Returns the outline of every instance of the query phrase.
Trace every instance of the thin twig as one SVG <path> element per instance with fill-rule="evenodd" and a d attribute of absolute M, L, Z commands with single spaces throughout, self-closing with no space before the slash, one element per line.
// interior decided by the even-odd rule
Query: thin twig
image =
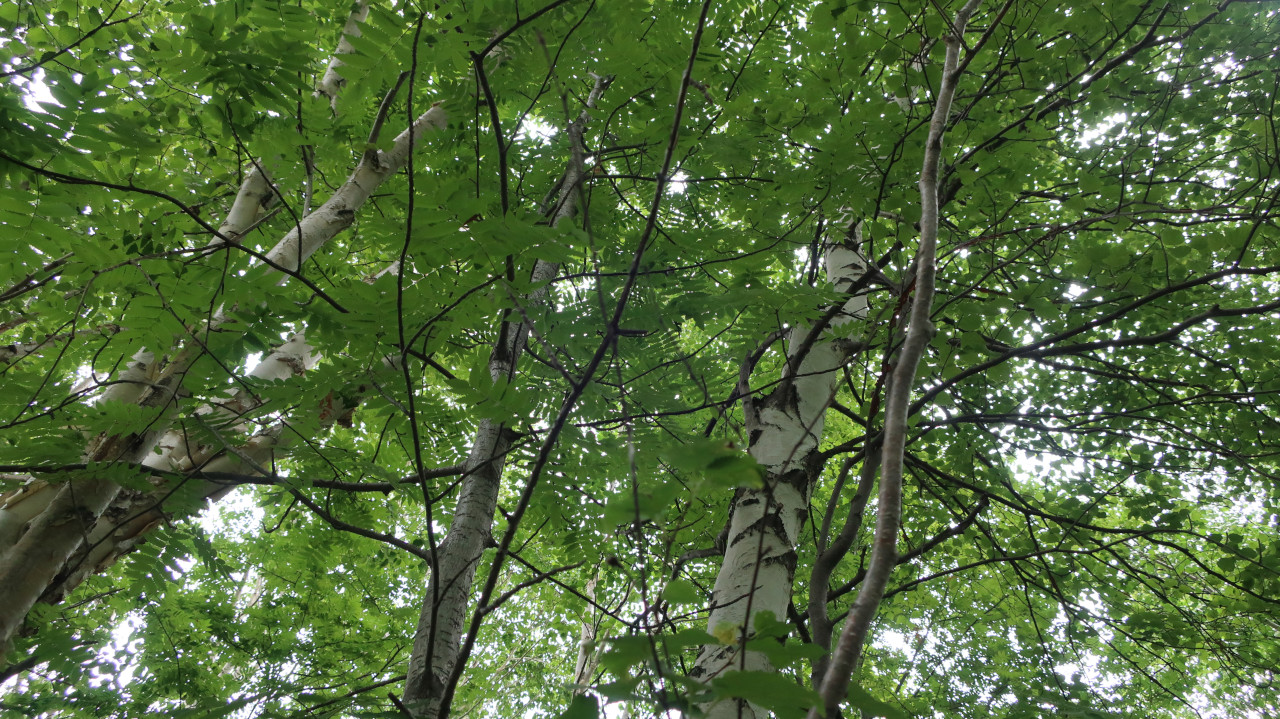
<path fill-rule="evenodd" d="M 479 611 L 486 615 L 498 609 L 507 601 L 524 589 L 542 582 L 557 574 L 580 567 L 585 563 L 581 561 L 568 565 L 566 565 L 542 572 L 527 580 L 521 582 L 511 589 L 501 595 L 487 606 L 481 607 Z"/>

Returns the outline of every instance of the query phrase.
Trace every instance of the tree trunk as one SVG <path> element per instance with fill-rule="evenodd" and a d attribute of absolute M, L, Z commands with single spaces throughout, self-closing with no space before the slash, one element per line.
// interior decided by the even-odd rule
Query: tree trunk
<path fill-rule="evenodd" d="M 722 643 L 705 645 L 690 676 L 708 682 L 730 671 L 768 671 L 772 669 L 764 654 L 743 649 L 754 634 L 758 617 L 767 611 L 780 621 L 786 616 L 796 564 L 796 548 L 801 530 L 808 517 L 811 486 L 822 470 L 818 450 L 823 431 L 825 413 L 834 397 L 839 373 L 854 347 L 849 339 L 832 339 L 825 330 L 815 339 L 811 328 L 793 327 L 787 335 L 787 365 L 780 385 L 759 400 L 744 400 L 751 455 L 767 470 L 763 488 L 741 490 L 733 502 L 725 554 L 713 592 L 708 631 Z M 855 225 L 846 244 L 834 244 L 825 249 L 825 276 L 839 291 L 855 290 L 829 322 L 831 329 L 866 318 L 867 302 L 859 287 L 868 268 L 861 251 L 861 227 Z M 754 718 L 765 713 L 744 700 L 724 699 L 703 707 L 711 719 Z"/>
<path fill-rule="evenodd" d="M 138 492 L 122 492 L 118 484 L 102 477 L 53 485 L 38 480 L 4 497 L 0 509 L 0 648 L 6 647 L 36 601 L 43 597 L 55 602 L 96 568 L 106 566 L 134 546 L 142 533 L 155 526 L 163 514 L 150 495 L 142 499 Z M 285 271 L 297 271 L 308 257 L 353 222 L 356 214 L 376 188 L 407 165 L 412 145 L 419 143 L 426 131 L 444 129 L 447 114 L 436 104 L 423 113 L 384 150 L 366 152 L 348 179 L 318 208 L 298 221 L 265 257 L 270 264 Z M 100 401 L 138 404 L 154 415 L 146 431 L 123 435 L 105 435 L 92 439 L 83 457 L 86 462 L 146 464 L 165 470 L 185 467 L 157 467 L 152 455 L 176 412 L 183 375 L 200 354 L 199 346 L 185 346 L 159 361 L 149 352 L 139 352 L 123 373 L 104 393 Z M 276 194 L 260 165 L 255 165 L 246 177 L 214 243 L 233 242 L 250 229 Z M 251 440 L 250 449 L 259 462 L 268 458 L 275 439 L 262 435 Z M 215 497 L 226 491 L 224 486 L 211 485 L 204 496 Z M 175 436 L 165 443 L 185 447 L 185 439 Z M 304 358 L 309 351 L 299 336 Z M 226 460 L 238 466 L 244 457 Z M 139 515 L 140 506 L 146 506 L 146 517 Z M 127 527 L 115 524 L 127 517 Z"/>
<path fill-rule="evenodd" d="M 435 562 L 416 629 L 402 703 L 416 719 L 433 719 L 439 715 L 445 685 L 455 668 L 471 607 L 470 593 L 483 550 L 495 546 L 491 532 L 505 459 L 512 443 L 509 429 L 500 422 L 483 418 L 478 428 L 466 463 L 456 509 L 445 538 L 435 549 Z M 553 227 L 573 215 L 577 208 L 584 171 L 582 135 L 588 116 L 585 111 L 569 128 L 573 157 L 551 205 L 543 209 Z M 489 375 L 494 382 L 511 380 L 531 330 L 527 318 L 504 324 L 489 362 Z M 530 281 L 537 289 L 526 298 L 533 307 L 545 307 L 547 290 L 544 285 L 556 275 L 559 265 L 537 260 Z M 590 109 L 608 84 L 609 78 L 599 78 L 586 104 Z"/>

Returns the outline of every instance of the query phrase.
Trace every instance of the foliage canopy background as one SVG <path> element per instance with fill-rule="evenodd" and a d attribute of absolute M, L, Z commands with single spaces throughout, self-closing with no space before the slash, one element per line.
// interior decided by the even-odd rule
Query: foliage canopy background
<path fill-rule="evenodd" d="M 41 564 L 19 549 L 61 496 L 76 505 L 58 530 L 70 546 L 9 636 L 3 708 L 27 716 L 387 716 L 455 714 L 593 716 L 599 700 L 642 716 L 673 709 L 797 715 L 816 704 L 826 654 L 868 570 L 887 388 L 914 296 L 927 142 L 955 3 L 482 1 L 433 6 L 263 2 L 53 2 L 1 6 L 0 377 L 0 571 Z M 898 559 L 844 711 L 891 716 L 1276 716 L 1280 657 L 1277 366 L 1280 23 L 1275 2 L 1036 2 L 981 3 L 964 32 L 936 191 L 940 208 L 934 326 L 909 409 Z M 716 583 L 782 571 L 777 610 L 734 599 L 750 625 L 707 623 Z M 818 413 L 790 434 L 758 416 L 763 406 Z M 443 662 L 434 641 L 462 655 L 413 690 L 413 662 Z M 769 510 L 742 532 L 726 523 L 753 500 Z M 494 507 L 469 515 L 474 486 L 492 487 Z M 461 632 L 414 632 L 456 611 Z M 804 365 L 816 347 L 840 355 L 839 367 Z M 840 275 L 830 258 L 857 250 L 857 273 Z M 792 442 L 776 466 L 763 457 L 769 442 Z M 446 557 L 470 542 L 462 567 L 445 571 Z M 218 522 L 191 518 L 211 499 Z"/>

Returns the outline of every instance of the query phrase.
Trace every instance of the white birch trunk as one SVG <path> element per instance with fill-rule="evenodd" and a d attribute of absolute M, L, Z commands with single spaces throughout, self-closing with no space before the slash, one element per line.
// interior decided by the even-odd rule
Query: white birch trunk
<path fill-rule="evenodd" d="M 58 491 L 57 487 L 37 478 L 32 478 L 19 490 L 0 495 L 0 561 L 34 519 L 50 505 Z M 247 173 L 224 220 L 218 229 L 219 234 L 231 239 L 239 239 L 248 231 L 275 199 L 276 193 L 268 178 L 259 166 L 254 166 Z M 130 361 L 123 372 L 103 392 L 99 401 L 132 404 L 140 399 L 147 386 L 149 376 L 154 371 L 155 358 L 151 352 L 140 350 Z M 4 359 L 11 362 L 19 359 L 27 353 L 22 351 Z M 216 246 L 223 243 L 222 238 L 215 238 L 210 246 Z"/>
<path fill-rule="evenodd" d="M 599 629 L 604 617 L 587 615 L 581 618 L 577 657 L 574 664 L 572 690 L 575 695 L 584 694 L 599 664 Z M 600 578 L 598 574 L 591 579 L 583 590 L 583 594 L 593 602 L 597 599 L 595 590 Z"/>
<path fill-rule="evenodd" d="M 243 180 L 231 207 L 223 223 L 218 229 L 220 235 L 232 240 L 240 240 L 274 203 L 278 196 L 261 164 L 255 164 L 249 170 Z M 220 237 L 215 237 L 210 246 L 220 246 L 225 241 Z"/>
<path fill-rule="evenodd" d="M 510 448 L 510 431 L 500 422 L 484 418 L 478 427 L 469 456 L 464 465 L 463 480 L 455 511 L 446 536 L 436 549 L 436 565 L 427 590 L 414 639 L 403 702 L 418 717 L 435 717 L 438 711 L 442 688 L 456 661 L 470 608 L 469 598 L 478 563 L 484 550 L 495 545 L 491 533 L 505 458 Z M 494 349 L 489 365 L 490 378 L 495 382 L 510 380 L 527 341 L 529 329 L 524 322 L 512 322 L 504 343 Z M 555 275 L 559 265 L 537 261 L 532 277 L 534 284 L 546 282 Z M 528 297 L 533 305 L 542 306 L 547 291 L 543 287 Z"/>
<path fill-rule="evenodd" d="M 176 507 L 199 507 L 218 500 L 236 488 L 236 484 L 211 482 L 197 477 L 186 478 L 177 492 L 169 481 L 156 476 L 153 491 L 124 488 L 97 520 L 85 543 L 77 549 L 39 601 L 54 605 L 91 575 L 104 570 L 146 538 L 147 534 L 171 516 Z M 198 445 L 186 432 L 170 431 L 157 445 L 158 452 L 150 454 L 141 465 L 169 472 L 197 472 L 260 475 L 262 468 L 271 466 L 275 455 L 296 432 L 283 420 L 256 433 L 230 453 L 224 443 Z M 299 332 L 274 349 L 249 372 L 249 378 L 267 381 L 287 381 L 312 369 L 320 358 Z M 261 405 L 258 397 L 241 388 L 223 402 L 198 409 L 195 413 L 211 424 L 222 424 L 224 432 L 235 433 L 234 441 L 250 429 L 244 425 L 232 426 L 235 420 Z M 326 429 L 354 409 L 331 396 L 315 410 L 319 415 L 319 428 Z M 368 389 L 364 383 L 354 389 L 358 398 Z M 397 268 L 394 264 L 367 281 Z M 14 507 L 29 514 L 25 504 Z"/>
<path fill-rule="evenodd" d="M 785 621 L 797 561 L 796 550 L 800 532 L 808 517 L 810 488 L 821 470 L 817 454 L 824 427 L 824 415 L 834 397 L 840 368 L 848 361 L 851 341 L 822 337 L 800 358 L 810 328 L 796 327 L 789 331 L 787 355 L 796 372 L 772 393 L 754 402 L 754 412 L 748 408 L 751 455 L 767 469 L 765 488 L 741 490 L 733 503 L 725 556 L 714 587 L 707 631 L 725 643 L 704 645 L 691 676 L 706 682 L 731 671 L 772 671 L 772 667 L 763 653 L 743 650 L 743 644 L 753 636 L 757 617 L 768 611 L 779 621 Z M 860 249 L 860 227 L 851 232 L 853 246 L 834 245 L 827 248 L 824 259 L 827 278 L 838 290 L 848 291 L 868 270 Z M 703 707 L 710 719 L 753 719 L 766 713 L 746 701 L 725 699 Z M 834 328 L 866 318 L 867 298 L 860 292 L 848 298 L 830 326 Z"/>
<path fill-rule="evenodd" d="M 483 550 L 495 546 L 491 532 L 505 458 L 510 448 L 510 430 L 500 422 L 485 418 L 479 423 L 468 459 L 464 464 L 463 479 L 455 511 L 445 539 L 435 548 L 436 565 L 428 586 L 414 639 L 403 701 L 416 718 L 437 716 L 443 687 L 453 669 L 469 616 L 471 588 Z M 516 363 L 526 344 L 529 330 L 524 322 L 512 322 L 506 341 L 495 350 L 488 365 L 492 381 L 506 381 L 513 375 Z M 537 261 L 532 277 L 535 284 L 551 280 L 559 265 Z M 546 291 L 543 287 L 528 298 L 537 307 L 543 304 Z"/>
<path fill-rule="evenodd" d="M 86 540 L 67 560 L 64 567 L 39 599 L 47 603 L 57 603 L 89 576 L 102 570 L 130 551 L 153 529 L 163 522 L 174 505 L 200 506 L 206 501 L 214 501 L 229 492 L 232 485 L 216 484 L 193 478 L 185 482 L 180 497 L 173 497 L 174 490 L 167 481 L 158 477 L 152 480 L 156 487 L 152 492 L 123 488 L 110 506 L 103 511 L 86 535 Z M 161 454 L 150 453 L 141 465 L 167 471 L 200 470 L 204 471 L 255 474 L 255 467 L 270 466 L 274 451 L 279 446 L 283 427 L 275 426 L 256 434 L 230 455 L 222 445 L 198 445 L 181 432 L 170 432 L 160 442 Z M 285 380 L 304 373 L 313 367 L 318 358 L 299 332 L 274 350 L 249 373 L 249 377 L 260 380 Z M 226 425 L 258 406 L 260 401 L 250 393 L 242 390 L 236 392 L 225 402 L 196 411 L 210 423 Z M 226 426 L 224 430 L 236 439 L 243 435 L 244 427 Z"/>
<path fill-rule="evenodd" d="M 477 567 L 484 550 L 495 545 L 491 532 L 506 454 L 510 448 L 510 431 L 500 423 L 486 418 L 480 422 L 463 472 L 463 479 L 456 508 L 446 536 L 435 550 L 435 567 L 428 586 L 413 643 L 402 702 L 415 719 L 436 719 L 445 685 L 454 670 L 471 608 L 470 595 Z M 551 208 L 547 208 L 552 227 L 575 214 L 583 175 L 582 132 L 588 117 L 585 112 L 568 127 L 574 155 Z M 512 322 L 490 357 L 489 370 L 492 381 L 508 381 L 514 374 L 519 357 L 524 351 L 530 330 L 526 321 Z M 537 260 L 530 277 L 534 285 L 543 285 L 556 275 L 559 265 Z M 608 78 L 598 78 L 586 105 L 592 107 L 609 82 Z M 533 307 L 544 306 L 547 289 L 541 286 L 526 298 Z"/>
<path fill-rule="evenodd" d="M 412 125 L 397 136 L 389 149 L 366 154 L 347 181 L 316 210 L 300 220 L 267 255 L 268 259 L 285 268 L 297 271 L 303 262 L 324 244 L 353 223 L 356 211 L 360 209 L 371 194 L 387 179 L 403 169 L 409 158 L 410 145 L 420 146 L 422 138 L 428 130 L 443 130 L 447 122 L 447 115 L 438 102 L 419 116 Z"/>
<path fill-rule="evenodd" d="M 92 478 L 43 487 L 48 503 L 39 513 L 13 531 L 13 519 L 7 518 L 0 524 L 14 542 L 0 551 L 0 650 L 6 649 L 28 612 L 82 542 L 95 521 L 118 495 L 121 487 L 108 479 Z M 139 361 L 130 366 L 128 372 L 144 375 L 136 383 L 121 381 L 109 388 L 107 398 L 127 400 L 136 396 L 138 387 L 144 388 L 137 402 L 146 410 L 162 411 L 171 405 L 179 384 L 179 376 L 167 372 L 160 378 L 150 379 L 142 369 L 147 363 Z M 102 435 L 92 440 L 84 456 L 86 462 L 121 461 L 135 464 L 144 459 L 159 431 L 154 429 L 126 435 Z M 44 503 L 46 499 L 26 494 L 26 501 Z"/>
<path fill-rule="evenodd" d="M 91 535 L 97 535 L 101 547 L 109 545 L 124 551 L 133 544 L 102 542 L 110 533 L 109 528 L 95 526 L 121 492 L 119 485 L 104 479 L 91 479 L 46 486 L 18 497 L 6 497 L 0 516 L 0 574 L 0 650 L 8 644 L 35 602 L 52 589 L 50 596 L 62 596 L 66 590 L 53 588 L 58 577 L 85 576 L 79 567 L 100 565 L 120 553 L 105 552 L 95 563 L 86 558 L 75 568 L 67 563 Z M 356 212 L 380 184 L 403 168 L 408 160 L 411 144 L 418 144 L 426 130 L 444 128 L 446 113 L 435 104 L 398 136 L 389 150 L 366 154 L 346 182 L 322 206 L 296 224 L 266 256 L 277 265 L 295 270 L 327 241 L 352 224 Z M 91 441 L 83 459 L 88 462 L 119 462 L 138 465 L 148 459 L 176 411 L 176 399 L 183 375 L 198 356 L 196 347 L 181 350 L 161 366 L 145 351 L 134 357 L 125 375 L 105 392 L 102 400 L 135 403 L 158 414 L 148 430 L 136 434 L 100 436 Z M 246 180 L 223 227 L 235 233 L 242 232 L 260 215 L 269 186 L 268 179 L 251 171 Z M 133 516 L 131 500 L 110 515 Z M 132 534 L 132 542 L 156 522 L 150 521 Z"/>

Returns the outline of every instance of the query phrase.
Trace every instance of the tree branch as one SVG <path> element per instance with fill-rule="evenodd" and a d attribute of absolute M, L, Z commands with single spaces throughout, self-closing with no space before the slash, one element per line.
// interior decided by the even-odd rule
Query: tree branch
<path fill-rule="evenodd" d="M 929 130 L 919 184 L 921 195 L 920 243 L 916 255 L 916 287 L 909 328 L 893 375 L 886 406 L 882 467 L 877 507 L 877 521 L 868 573 L 831 657 L 830 665 L 818 691 L 827 717 L 837 716 L 853 671 L 858 662 L 873 618 L 883 597 L 889 576 L 897 560 L 896 542 L 901 510 L 903 463 L 911 395 L 918 364 L 934 332 L 930 318 L 935 284 L 938 225 L 938 175 L 941 162 L 942 144 L 959 75 L 958 67 L 962 37 L 969 18 L 982 0 L 969 0 L 958 12 L 945 40 L 947 46 L 940 87 Z M 819 707 L 812 707 L 808 719 L 819 719 Z"/>

